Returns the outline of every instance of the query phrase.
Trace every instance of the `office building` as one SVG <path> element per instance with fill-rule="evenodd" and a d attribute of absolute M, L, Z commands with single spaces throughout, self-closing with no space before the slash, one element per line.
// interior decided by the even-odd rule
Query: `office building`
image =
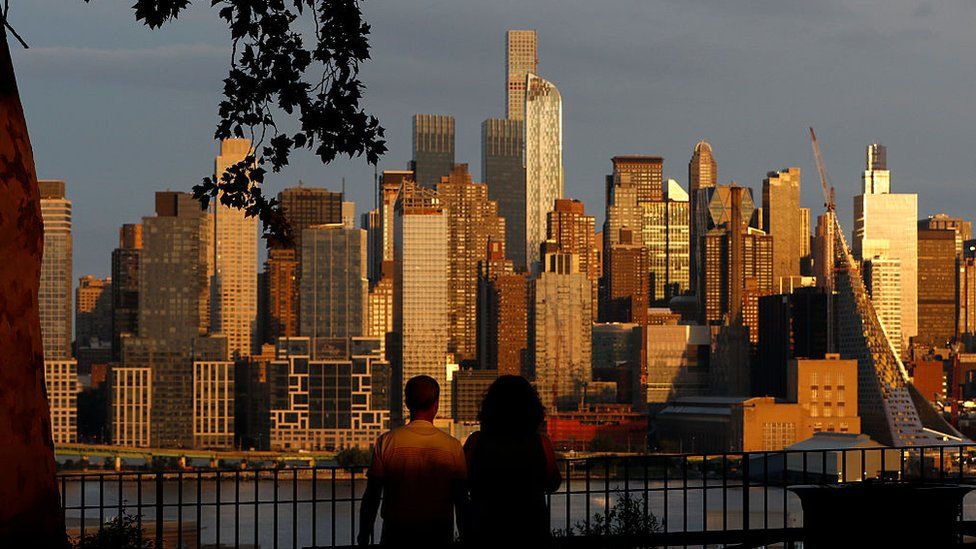
<path fill-rule="evenodd" d="M 524 165 L 524 123 L 521 119 L 521 106 L 518 119 L 488 119 L 482 123 L 482 160 L 481 173 L 485 183 L 488 187 L 488 199 L 498 204 L 498 214 L 505 220 L 505 248 L 508 255 L 518 269 L 525 270 L 526 215 L 527 211 L 526 198 L 526 173 Z"/>
<path fill-rule="evenodd" d="M 681 325 L 669 323 L 645 326 L 646 334 L 646 393 L 641 395 L 646 403 L 664 403 L 680 397 L 704 396 L 708 393 L 709 385 L 708 381 L 711 335 L 708 327 L 699 325 Z"/>
<path fill-rule="evenodd" d="M 676 190 L 682 191 L 669 193 L 679 199 L 670 198 L 660 201 L 645 202 L 640 205 L 642 212 L 642 242 L 648 253 L 650 281 L 650 299 L 652 303 L 664 303 L 672 297 L 680 295 L 689 290 L 690 264 L 689 202 L 679 185 Z"/>
<path fill-rule="evenodd" d="M 412 149 L 413 153 L 411 165 L 415 182 L 423 188 L 434 189 L 442 178 L 449 175 L 455 161 L 455 123 L 454 116 L 429 114 L 417 114 L 413 116 Z"/>
<path fill-rule="evenodd" d="M 292 247 L 278 246 L 269 246 L 262 283 L 264 287 L 263 330 L 262 344 L 276 341 L 280 337 L 290 337 L 297 336 L 299 331 L 298 309 L 299 291 L 298 281 L 299 267 L 296 251 Z"/>
<path fill-rule="evenodd" d="M 454 412 L 453 420 L 457 423 L 464 423 L 477 424 L 481 404 L 489 387 L 498 378 L 499 374 L 496 370 L 465 369 L 455 372 L 453 376 L 452 399 L 452 408 Z"/>
<path fill-rule="evenodd" d="M 928 220 L 919 223 L 918 236 L 918 333 L 912 342 L 917 345 L 927 347 L 946 347 L 956 334 L 957 296 L 957 276 L 956 231 L 951 229 L 935 229 L 923 228 L 928 224 Z"/>
<path fill-rule="evenodd" d="M 526 80 L 529 74 L 534 74 L 538 72 L 538 39 L 536 30 L 510 30 L 506 31 L 506 107 L 507 117 L 512 120 L 522 120 L 524 116 L 524 108 L 526 92 Z"/>
<path fill-rule="evenodd" d="M 813 266 L 813 274 L 816 280 L 816 285 L 829 291 L 834 291 L 834 267 L 835 263 L 834 254 L 834 226 L 836 222 L 836 214 L 832 212 L 826 212 L 817 217 L 816 233 L 812 242 Z"/>
<path fill-rule="evenodd" d="M 614 176 L 628 174 L 631 183 L 636 189 L 638 205 L 645 202 L 654 202 L 664 200 L 665 194 L 663 175 L 663 158 L 659 156 L 643 155 L 624 155 L 612 157 Z"/>
<path fill-rule="evenodd" d="M 808 359 L 820 359 L 830 352 L 828 331 L 832 318 L 830 314 L 828 295 L 823 288 L 797 288 L 792 293 L 766 296 L 759 299 L 759 361 L 751 376 L 752 394 L 782 398 L 787 397 L 787 366 L 790 360 L 799 358 Z"/>
<path fill-rule="evenodd" d="M 890 192 L 890 179 L 886 164 L 886 151 L 883 146 L 872 144 L 867 149 L 867 167 L 864 174 L 864 185 L 863 194 L 854 197 L 854 223 L 853 252 L 856 259 L 865 260 L 878 256 L 900 261 L 901 271 L 901 347 L 907 350 L 911 339 L 918 334 L 917 295 L 918 251 L 917 230 L 918 211 L 916 194 L 895 194 Z"/>
<path fill-rule="evenodd" d="M 902 311 L 901 291 L 902 277 L 901 261 L 880 255 L 863 261 L 863 268 L 864 283 L 869 294 L 878 319 L 897 355 L 901 356 L 903 352 Z"/>
<path fill-rule="evenodd" d="M 685 397 L 675 399 L 655 417 L 659 449 L 666 452 L 691 453 L 756 452 L 780 451 L 797 442 L 808 438 L 813 434 L 809 429 L 809 413 L 800 404 L 778 402 L 772 397 Z"/>
<path fill-rule="evenodd" d="M 116 367 L 109 371 L 111 441 L 114 446 L 135 447 L 147 447 L 151 445 L 153 425 L 151 421 L 152 399 L 152 367 Z"/>
<path fill-rule="evenodd" d="M 861 433 L 861 421 L 858 415 L 858 373 L 856 360 L 841 360 L 839 354 L 828 354 L 819 359 L 794 359 L 789 361 L 787 377 L 788 385 L 786 397 L 789 402 L 796 402 L 809 413 L 807 432 L 813 434 L 822 432 L 837 433 Z"/>
<path fill-rule="evenodd" d="M 193 366 L 193 413 L 192 418 L 194 447 L 206 449 L 234 449 L 235 417 L 234 361 L 194 361 Z"/>
<path fill-rule="evenodd" d="M 643 395 L 635 394 L 634 388 L 639 385 L 639 365 L 641 364 L 642 338 L 641 328 L 635 323 L 594 323 L 592 327 L 592 374 L 594 383 L 612 383 L 617 403 L 634 403 L 635 399 L 642 399 Z"/>
<path fill-rule="evenodd" d="M 976 334 L 976 258 L 963 258 L 959 260 L 958 275 L 958 292 L 957 333 L 962 334 Z"/>
<path fill-rule="evenodd" d="M 530 378 L 531 368 L 528 344 L 528 323 L 530 307 L 529 280 L 526 273 L 516 272 L 512 261 L 505 259 L 505 250 L 503 242 L 489 242 L 488 258 L 480 265 L 478 319 L 478 355 L 481 369 L 495 371 L 499 375 L 522 375 Z"/>
<path fill-rule="evenodd" d="M 534 352 L 534 381 L 544 405 L 551 410 L 576 409 L 581 402 L 585 388 L 591 380 L 592 304 L 590 280 L 579 270 L 579 257 L 573 254 L 547 253 L 544 257 L 544 269 L 533 282 L 534 302 L 534 322 L 530 323 L 530 347 Z"/>
<path fill-rule="evenodd" d="M 211 333 L 227 336 L 230 355 L 248 356 L 256 342 L 257 326 L 257 254 L 258 218 L 246 215 L 244 210 L 234 207 L 220 204 L 218 199 L 213 206 L 214 238 L 214 251 L 212 295 Z M 215 161 L 215 178 L 219 179 L 228 168 L 244 160 L 251 152 L 251 142 L 246 139 L 224 139 L 220 145 L 220 152 Z"/>
<path fill-rule="evenodd" d="M 552 210 L 556 199 L 561 198 L 563 194 L 562 129 L 562 100 L 558 90 L 554 84 L 534 74 L 527 75 L 525 109 L 526 231 L 526 264 L 530 270 L 540 259 L 540 246 L 546 239 L 548 212 Z"/>
<path fill-rule="evenodd" d="M 620 230 L 620 242 L 611 246 L 609 253 L 610 269 L 604 275 L 604 287 L 605 297 L 600 307 L 603 322 L 629 322 L 643 324 L 646 319 L 650 289 L 648 249 L 638 243 L 634 242 L 633 233 L 627 228 Z"/>
<path fill-rule="evenodd" d="M 702 235 L 699 231 L 698 218 L 699 220 L 698 208 L 708 208 L 705 204 L 699 205 L 700 189 L 714 188 L 717 184 L 717 164 L 714 157 L 711 145 L 706 140 L 700 140 L 695 146 L 688 168 L 689 217 L 690 221 L 689 228 L 690 254 L 689 271 L 694 278 L 691 283 L 693 291 L 697 292 L 698 286 L 697 282 L 698 264 L 700 257 L 700 239 Z"/>
<path fill-rule="evenodd" d="M 343 338 L 360 336 L 364 334 L 367 311 L 366 234 L 362 229 L 349 229 L 340 224 L 308 226 L 303 232 L 302 271 L 300 279 L 300 334 L 310 338 Z"/>
<path fill-rule="evenodd" d="M 65 182 L 58 180 L 38 180 L 44 235 L 38 302 L 44 358 L 48 360 L 67 359 L 71 357 L 72 327 L 72 249 L 72 205 L 65 195 Z"/>
<path fill-rule="evenodd" d="M 400 377 L 395 382 L 393 392 L 394 404 L 391 410 L 394 420 L 402 419 L 402 384 L 412 377 L 423 374 L 431 376 L 439 382 L 442 388 L 446 387 L 447 373 L 444 367 L 449 338 L 448 259 L 448 216 L 435 191 L 405 181 L 396 203 L 394 222 L 394 285 L 393 330 L 396 348 L 391 356 L 395 359 L 394 370 Z M 449 410 L 441 410 L 445 417 L 450 417 Z"/>
<path fill-rule="evenodd" d="M 954 232 L 955 240 L 955 250 L 957 257 L 962 257 L 965 243 L 971 238 L 972 228 L 972 222 L 961 218 L 953 218 L 943 213 L 939 213 L 919 221 L 919 229 L 942 230 L 950 230 Z"/>
<path fill-rule="evenodd" d="M 77 442 L 77 396 L 80 391 L 76 361 L 72 359 L 44 359 L 44 379 L 50 411 L 52 441 L 56 444 L 72 444 Z"/>
<path fill-rule="evenodd" d="M 120 228 L 119 247 L 112 251 L 112 260 L 111 274 L 113 283 L 111 287 L 112 323 L 112 360 L 117 361 L 121 360 L 122 337 L 138 335 L 139 301 L 139 264 L 142 251 L 142 224 L 125 224 Z"/>
<path fill-rule="evenodd" d="M 278 451 L 336 451 L 343 448 L 368 448 L 389 426 L 389 363 L 379 354 L 379 341 L 374 338 L 359 337 L 336 340 L 342 351 L 334 356 L 321 357 L 316 355 L 313 342 L 305 337 L 279 339 L 275 359 L 268 364 L 268 379 L 270 394 L 270 449 Z"/>
<path fill-rule="evenodd" d="M 343 206 L 342 193 L 331 191 L 325 188 L 300 186 L 287 188 L 278 193 L 277 198 L 281 206 L 283 214 L 290 227 L 292 240 L 291 246 L 296 252 L 298 261 L 301 257 L 303 231 L 310 226 L 325 224 L 339 224 L 343 222 Z"/>
<path fill-rule="evenodd" d="M 473 181 L 466 164 L 455 164 L 449 176 L 441 179 L 437 186 L 437 195 L 447 215 L 448 243 L 448 291 L 449 327 L 448 352 L 454 354 L 457 361 L 475 361 L 477 357 L 477 312 L 479 264 L 487 259 L 489 241 L 504 242 L 505 236 L 504 220 L 499 216 L 497 204 L 489 200 L 487 186 Z"/>
<path fill-rule="evenodd" d="M 809 275 L 810 273 L 804 272 L 804 262 L 809 260 L 811 253 L 811 239 L 810 208 L 799 208 L 800 215 L 799 220 L 799 236 L 801 267 L 801 275 Z"/>
<path fill-rule="evenodd" d="M 800 259 L 803 255 L 803 246 L 801 242 L 802 227 L 800 209 L 801 175 L 799 167 L 792 167 L 776 172 L 769 172 L 763 182 L 762 193 L 763 204 L 762 213 L 762 229 L 774 239 L 773 260 L 773 281 L 778 284 L 779 279 L 800 275 Z"/>
<path fill-rule="evenodd" d="M 365 335 L 380 340 L 380 349 L 382 356 L 386 356 L 386 342 L 387 336 L 393 329 L 394 283 L 394 266 L 392 260 L 384 263 L 381 275 L 376 281 L 370 284 L 367 300 L 367 318 L 365 330 Z"/>
<path fill-rule="evenodd" d="M 578 255 L 580 259 L 580 268 L 587 276 L 593 287 L 594 312 L 596 312 L 598 283 L 601 275 L 598 257 L 599 251 L 595 237 L 595 217 L 586 215 L 583 202 L 575 199 L 557 199 L 555 203 L 553 209 L 548 215 L 547 235 L 549 241 L 553 241 L 559 251 Z"/>

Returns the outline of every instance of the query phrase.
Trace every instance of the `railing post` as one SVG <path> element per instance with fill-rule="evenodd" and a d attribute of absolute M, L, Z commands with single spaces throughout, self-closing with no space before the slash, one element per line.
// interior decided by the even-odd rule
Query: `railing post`
<path fill-rule="evenodd" d="M 742 486 L 743 494 L 742 498 L 743 512 L 742 527 L 743 531 L 748 531 L 750 527 L 750 457 L 748 453 L 744 453 L 742 459 Z"/>
<path fill-rule="evenodd" d="M 163 472 L 157 471 L 155 479 L 155 540 L 154 547 L 159 548 L 163 548 L 163 518 L 164 512 L 163 501 L 164 485 Z"/>

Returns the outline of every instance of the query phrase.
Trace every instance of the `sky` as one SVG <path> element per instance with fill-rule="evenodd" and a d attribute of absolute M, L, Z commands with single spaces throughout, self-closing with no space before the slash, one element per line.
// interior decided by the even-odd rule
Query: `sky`
<path fill-rule="evenodd" d="M 479 0 L 366 0 L 362 6 L 372 29 L 372 60 L 361 68 L 366 90 L 365 106 L 386 127 L 389 150 L 378 168 L 403 169 L 411 156 L 410 119 L 414 113 L 450 114 L 456 117 L 457 162 L 467 162 L 480 181 L 480 123 L 486 118 L 503 116 L 505 96 L 504 34 L 511 27 L 539 31 L 539 73 L 557 85 L 563 98 L 565 196 L 582 199 L 600 226 L 603 218 L 603 181 L 613 155 L 637 153 L 663 155 L 665 175 L 687 185 L 687 164 L 696 141 L 707 138 L 716 153 L 719 182 L 750 186 L 760 202 L 762 178 L 770 171 L 798 165 L 803 172 L 802 204 L 819 213 L 823 201 L 806 127 L 816 128 L 845 229 L 852 230 L 851 198 L 860 191 L 866 144 L 877 141 L 887 145 L 893 192 L 918 192 L 920 218 L 939 212 L 976 218 L 973 85 L 976 81 L 976 1 L 694 0 Z M 119 226 L 152 214 L 154 191 L 188 190 L 212 169 L 217 146 L 212 139 L 221 87 L 229 65 L 230 38 L 209 1 L 198 0 L 175 22 L 153 31 L 136 22 L 128 0 L 12 0 L 9 20 L 32 47 L 10 44 L 40 178 L 65 179 L 74 211 L 74 274 L 107 276 Z M 312 153 L 301 151 L 284 172 L 268 178 L 271 193 L 298 183 L 339 190 L 345 178 L 347 197 L 357 203 L 357 214 L 373 206 L 373 169 L 364 159 L 340 160 L 326 167 Z"/>

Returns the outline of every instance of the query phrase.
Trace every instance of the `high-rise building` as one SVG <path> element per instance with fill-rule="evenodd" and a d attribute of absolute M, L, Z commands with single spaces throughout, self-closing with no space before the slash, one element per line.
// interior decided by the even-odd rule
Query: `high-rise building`
<path fill-rule="evenodd" d="M 799 208 L 800 247 L 801 267 L 801 275 L 805 274 L 802 270 L 803 261 L 811 255 L 811 236 L 810 213 L 810 208 Z"/>
<path fill-rule="evenodd" d="M 392 390 L 394 403 L 391 409 L 392 417 L 398 420 L 403 419 L 402 387 L 406 380 L 421 374 L 429 375 L 446 388 L 447 376 L 445 365 L 449 337 L 448 260 L 448 214 L 434 191 L 405 181 L 396 203 L 394 222 L 394 303 L 393 326 L 395 349 L 391 356 L 395 359 L 394 372 L 399 375 Z M 444 417 L 451 417 L 449 410 L 443 410 Z"/>
<path fill-rule="evenodd" d="M 697 265 L 700 257 L 699 247 L 701 234 L 697 233 L 698 229 L 696 224 L 700 189 L 715 187 L 717 183 L 717 164 L 714 158 L 711 145 L 707 141 L 701 140 L 696 144 L 688 166 L 688 184 L 690 225 L 689 226 L 690 256 L 690 272 L 692 277 L 697 277 L 698 269 Z M 697 289 L 697 284 L 692 283 L 693 289 Z"/>
<path fill-rule="evenodd" d="M 718 204 L 739 204 L 740 208 L 727 206 L 727 212 L 712 211 L 712 217 L 716 227 L 708 231 L 702 239 L 702 291 L 700 295 L 703 323 L 749 326 L 749 340 L 755 344 L 758 340 L 758 297 L 775 293 L 772 272 L 773 238 L 747 225 L 751 215 L 751 202 L 749 189 L 733 186 L 716 188 L 715 196 L 724 195 L 727 188 L 729 197 Z M 714 199 L 709 203 L 713 210 L 716 203 Z"/>
<path fill-rule="evenodd" d="M 900 260 L 888 258 L 882 254 L 863 261 L 863 273 L 864 283 L 869 294 L 878 319 L 894 349 L 900 356 L 903 350 L 902 325 L 902 272 Z"/>
<path fill-rule="evenodd" d="M 227 337 L 230 355 L 248 356 L 256 342 L 257 324 L 257 254 L 258 218 L 246 215 L 244 210 L 221 204 L 217 200 L 214 205 L 214 265 L 212 285 L 212 295 L 211 332 Z M 224 139 L 220 145 L 220 152 L 215 161 L 215 178 L 220 178 L 228 168 L 244 160 L 251 152 L 251 141 L 246 139 Z"/>
<path fill-rule="evenodd" d="M 49 360 L 71 358 L 72 323 L 72 205 L 65 195 L 65 182 L 58 180 L 38 180 L 41 205 L 41 212 L 44 230 L 44 240 L 38 300 L 44 359 Z"/>
<path fill-rule="evenodd" d="M 44 376 L 47 398 L 49 403 L 51 424 L 52 429 L 51 433 L 53 444 L 71 444 L 77 442 L 77 396 L 80 390 L 76 361 L 72 359 L 44 359 Z"/>
<path fill-rule="evenodd" d="M 957 296 L 956 231 L 949 229 L 930 229 L 923 226 L 918 231 L 918 333 L 913 341 L 917 345 L 929 347 L 944 347 L 956 336 Z M 926 219 L 919 225 L 928 224 Z"/>
<path fill-rule="evenodd" d="M 547 213 L 553 209 L 555 200 L 563 196 L 562 130 L 562 100 L 558 90 L 554 84 L 534 74 L 527 75 L 525 109 L 526 231 L 526 264 L 530 270 L 540 259 L 540 245 L 546 240 Z"/>
<path fill-rule="evenodd" d="M 324 224 L 338 224 L 343 222 L 342 211 L 342 193 L 331 191 L 325 188 L 299 186 L 287 188 L 278 193 L 277 198 L 291 230 L 293 248 L 296 252 L 299 262 L 302 245 L 303 231 L 310 226 Z"/>
<path fill-rule="evenodd" d="M 626 232 L 628 239 L 627 245 L 642 245 L 643 210 L 637 201 L 637 191 L 631 180 L 631 175 L 625 172 L 607 175 L 605 183 L 606 203 L 606 212 L 602 234 L 601 302 L 599 310 L 602 319 L 606 320 L 605 312 L 610 307 L 608 290 L 610 273 L 613 269 L 611 249 L 621 243 L 621 235 Z"/>
<path fill-rule="evenodd" d="M 952 230 L 955 234 L 955 244 L 957 257 L 963 257 L 964 248 L 965 242 L 971 238 L 972 228 L 972 222 L 961 218 L 953 218 L 943 213 L 939 213 L 919 221 L 919 229 L 929 229 Z"/>
<path fill-rule="evenodd" d="M 486 185 L 473 182 L 467 164 L 455 164 L 449 176 L 443 177 L 437 187 L 437 195 L 447 215 L 448 235 L 448 286 L 449 328 L 448 352 L 453 353 L 457 361 L 474 361 L 477 357 L 477 313 L 479 264 L 487 259 L 489 241 L 504 242 L 505 221 L 498 215 L 498 205 L 488 199 L 488 189 Z"/>
<path fill-rule="evenodd" d="M 429 114 L 415 114 L 413 118 L 412 149 L 413 153 L 411 165 L 416 183 L 421 186 L 433 190 L 443 177 L 449 175 L 455 161 L 455 121 L 453 116 Z"/>
<path fill-rule="evenodd" d="M 506 109 L 508 118 L 514 120 L 522 120 L 524 116 L 524 108 L 526 92 L 526 79 L 529 74 L 534 74 L 538 72 L 538 39 L 536 30 L 515 30 L 509 29 L 506 34 Z"/>
<path fill-rule="evenodd" d="M 142 250 L 142 224 L 125 224 L 120 229 L 119 247 L 112 252 L 112 348 L 112 359 L 116 361 L 121 359 L 122 346 L 121 339 L 125 336 L 134 336 L 138 334 L 139 303 L 139 263 Z"/>
<path fill-rule="evenodd" d="M 300 334 L 310 338 L 342 338 L 362 336 L 364 332 L 367 312 L 366 235 L 362 229 L 349 229 L 340 224 L 310 226 L 303 231 L 302 272 L 300 280 Z"/>
<path fill-rule="evenodd" d="M 918 212 L 916 194 L 895 194 L 890 192 L 889 176 L 886 166 L 886 151 L 882 145 L 868 145 L 863 194 L 854 197 L 854 223 L 853 254 L 858 259 L 863 260 L 881 256 L 899 260 L 901 264 L 901 314 L 902 348 L 907 350 L 911 339 L 918 334 L 917 301 L 917 280 L 918 258 L 917 228 Z"/>
<path fill-rule="evenodd" d="M 778 284 L 780 279 L 800 275 L 800 260 L 803 248 L 801 240 L 800 205 L 801 175 L 800 169 L 795 166 L 776 172 L 769 172 L 763 182 L 762 193 L 763 202 L 762 217 L 762 229 L 774 238 L 773 261 L 773 281 Z"/>
<path fill-rule="evenodd" d="M 600 309 L 603 322 L 621 322 L 643 324 L 646 320 L 650 287 L 648 249 L 634 241 L 633 234 L 628 228 L 620 230 L 620 242 L 612 245 L 609 252 L 610 262 L 610 269 L 604 273 L 604 287 L 605 297 Z"/>
<path fill-rule="evenodd" d="M 575 199 L 557 199 L 555 203 L 553 209 L 548 215 L 547 234 L 548 240 L 554 242 L 560 252 L 578 255 L 580 260 L 580 269 L 590 279 L 593 289 L 594 313 L 597 309 L 597 293 L 600 274 L 598 257 L 599 253 L 595 238 L 595 217 L 586 215 L 583 202 Z"/>
<path fill-rule="evenodd" d="M 689 290 L 689 203 L 685 194 L 682 200 L 669 199 L 642 203 L 642 242 L 648 253 L 650 280 L 651 301 L 660 303 Z"/>
<path fill-rule="evenodd" d="M 192 419 L 194 448 L 225 449 L 234 448 L 235 416 L 234 361 L 194 361 L 193 366 L 193 412 Z"/>
<path fill-rule="evenodd" d="M 389 364 L 379 353 L 379 341 L 374 338 L 356 337 L 343 340 L 340 351 L 333 356 L 316 356 L 314 343 L 305 337 L 279 339 L 276 348 L 276 358 L 268 364 L 268 381 L 270 393 L 270 446 L 272 450 L 337 450 L 350 447 L 367 448 L 389 425 Z"/>
<path fill-rule="evenodd" d="M 615 175 L 622 174 L 629 174 L 630 182 L 636 189 L 638 204 L 651 201 L 660 201 L 665 199 L 665 192 L 663 174 L 663 158 L 659 156 L 640 155 L 613 156 L 612 161 Z"/>
<path fill-rule="evenodd" d="M 478 353 L 481 369 L 495 371 L 499 375 L 507 374 L 529 376 L 530 372 L 528 341 L 529 281 L 526 273 L 516 273 L 512 260 L 506 260 L 503 242 L 489 242 L 488 258 L 480 265 L 478 314 L 479 318 L 479 348 Z"/>
<path fill-rule="evenodd" d="M 646 364 L 647 376 L 645 400 L 648 403 L 664 403 L 680 397 L 702 396 L 707 395 L 711 337 L 708 326 L 694 325 L 663 324 L 646 326 Z"/>
<path fill-rule="evenodd" d="M 834 243 L 833 228 L 835 224 L 835 212 L 826 212 L 817 217 L 816 233 L 812 241 L 813 271 L 817 286 L 832 292 L 834 288 Z"/>
<path fill-rule="evenodd" d="M 265 298 L 262 343 L 274 342 L 280 337 L 290 337 L 297 336 L 299 331 L 298 306 L 299 293 L 298 286 L 299 268 L 296 251 L 292 248 L 283 246 L 269 246 L 263 276 Z"/>
<path fill-rule="evenodd" d="M 697 270 L 690 273 L 697 278 L 693 282 L 700 307 L 702 304 L 705 269 L 703 261 L 704 247 L 703 240 L 710 230 L 721 227 L 731 222 L 732 214 L 737 211 L 741 221 L 741 226 L 754 228 L 759 224 L 752 221 L 762 217 L 755 205 L 752 190 L 747 188 L 742 192 L 736 208 L 733 207 L 733 188 L 739 188 L 734 184 L 699 188 L 696 197 L 690 197 L 697 202 L 695 217 L 690 220 L 693 231 L 697 236 L 698 243 L 695 263 Z"/>
<path fill-rule="evenodd" d="M 386 339 L 388 334 L 393 331 L 394 275 L 394 265 L 392 260 L 384 262 L 381 276 L 370 285 L 368 296 L 368 317 L 366 325 L 366 336 L 379 339 L 381 353 L 386 357 Z"/>
<path fill-rule="evenodd" d="M 152 426 L 151 418 L 152 402 L 152 367 L 116 367 L 109 371 L 111 440 L 113 445 L 129 447 L 147 447 L 151 446 Z"/>
<path fill-rule="evenodd" d="M 76 290 L 76 318 L 75 322 L 76 338 L 77 347 L 90 346 L 100 344 L 110 344 L 112 336 L 111 324 L 112 310 L 111 304 L 112 288 L 111 278 L 98 278 L 92 275 L 87 275 L 79 279 L 79 285 Z"/>
<path fill-rule="evenodd" d="M 482 125 L 482 176 L 488 188 L 488 198 L 498 204 L 498 213 L 505 221 L 505 249 L 517 268 L 521 270 L 526 269 L 525 252 L 526 232 L 526 174 L 524 162 L 524 123 L 521 119 L 521 105 L 519 119 L 486 119 Z M 524 77 L 521 85 L 524 89 Z M 519 100 L 524 103 L 524 97 Z"/>
<path fill-rule="evenodd" d="M 533 352 L 534 375 L 535 385 L 544 404 L 550 410 L 576 409 L 581 402 L 586 387 L 591 380 L 592 306 L 591 286 L 588 277 L 579 270 L 579 257 L 573 254 L 547 253 L 543 259 L 543 270 L 533 282 L 534 298 L 533 315 L 530 324 L 530 348 Z"/>
<path fill-rule="evenodd" d="M 957 333 L 962 334 L 976 334 L 976 258 L 960 258 L 958 266 L 958 292 Z"/>
<path fill-rule="evenodd" d="M 793 293 L 764 296 L 759 299 L 759 366 L 753 370 L 751 379 L 754 395 L 787 398 L 787 367 L 790 360 L 798 358 L 811 359 L 820 359 L 830 352 L 828 329 L 831 321 L 828 296 L 823 288 L 798 288 Z"/>

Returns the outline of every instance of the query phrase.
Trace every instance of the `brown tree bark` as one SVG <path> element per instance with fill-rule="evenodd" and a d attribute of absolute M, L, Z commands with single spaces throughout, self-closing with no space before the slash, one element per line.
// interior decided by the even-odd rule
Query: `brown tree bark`
<path fill-rule="evenodd" d="M 43 229 L 34 162 L 25 119 L 18 92 L 5 29 L 0 23 L 0 547 L 63 547 L 67 545 L 64 521 L 55 474 L 55 464 L 48 404 L 44 382 L 43 356 L 38 304 L 39 281 L 43 241 Z"/>

